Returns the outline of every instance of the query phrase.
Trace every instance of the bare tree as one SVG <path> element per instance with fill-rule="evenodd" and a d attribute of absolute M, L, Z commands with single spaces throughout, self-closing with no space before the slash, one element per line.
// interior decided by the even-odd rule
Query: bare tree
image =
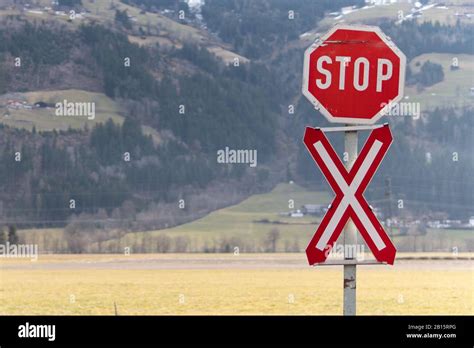
<path fill-rule="evenodd" d="M 174 242 L 175 246 L 174 251 L 178 253 L 182 253 L 187 251 L 189 243 L 189 237 L 187 236 L 178 236 L 174 238 Z"/>
<path fill-rule="evenodd" d="M 159 234 L 156 239 L 156 242 L 157 252 L 161 253 L 165 253 L 170 251 L 171 243 L 171 239 L 168 235 L 164 234 Z"/>
<path fill-rule="evenodd" d="M 276 228 L 274 228 L 268 232 L 266 236 L 265 241 L 266 251 L 269 252 L 276 252 L 278 240 L 280 239 L 280 231 Z"/>
<path fill-rule="evenodd" d="M 78 254 L 86 252 L 88 244 L 88 237 L 87 235 L 89 231 L 85 231 L 85 230 L 81 228 L 80 223 L 76 222 L 72 222 L 67 225 L 64 231 L 68 252 Z"/>

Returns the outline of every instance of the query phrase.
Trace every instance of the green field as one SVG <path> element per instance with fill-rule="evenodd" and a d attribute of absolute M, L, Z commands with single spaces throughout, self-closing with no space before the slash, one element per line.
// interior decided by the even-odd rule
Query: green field
<path fill-rule="evenodd" d="M 109 251 L 119 252 L 128 246 L 134 253 L 138 250 L 153 252 L 156 245 L 162 242 L 163 236 L 169 237 L 172 244 L 169 251 L 173 251 L 174 243 L 180 238 L 184 237 L 188 239 L 187 251 L 222 250 L 223 245 L 227 245 L 232 251 L 237 246 L 240 251 L 257 252 L 265 251 L 265 240 L 271 230 L 278 230 L 280 237 L 276 245 L 276 250 L 282 252 L 303 251 L 317 228 L 320 217 L 312 216 L 306 216 L 302 218 L 293 218 L 280 216 L 279 212 L 289 212 L 288 203 L 290 199 L 294 200 L 294 209 L 298 209 L 304 204 L 330 204 L 331 194 L 324 192 L 311 192 L 295 184 L 278 184 L 272 192 L 252 196 L 236 205 L 214 211 L 204 217 L 182 225 L 163 230 L 125 233 L 120 239 L 111 239 L 102 243 L 99 251 L 97 243 L 91 243 L 88 247 L 88 252 Z M 469 242 L 473 236 L 472 230 L 453 230 L 429 229 L 425 235 L 415 236 L 393 236 L 394 243 L 400 250 L 435 251 L 451 252 L 455 247 L 460 252 L 470 251 Z M 55 246 L 65 246 L 63 229 L 46 229 L 20 230 L 19 234 L 24 242 L 38 244 L 41 250 L 47 251 L 54 250 Z M 266 219 L 270 222 L 276 221 L 281 223 L 260 223 L 261 219 Z M 398 230 L 394 230 L 394 234 L 398 234 Z M 361 242 L 363 237 L 358 237 Z"/>
<path fill-rule="evenodd" d="M 315 230 L 315 223 L 320 219 L 316 217 L 292 218 L 279 216 L 278 212 L 289 212 L 289 200 L 293 200 L 295 209 L 299 209 L 301 205 L 310 203 L 317 204 L 328 204 L 330 200 L 329 194 L 321 192 L 309 192 L 294 184 L 281 184 L 269 193 L 252 196 L 237 205 L 215 211 L 204 217 L 193 222 L 165 230 L 126 234 L 120 241 L 120 245 L 132 245 L 136 243 L 141 243 L 141 237 L 153 238 L 165 234 L 171 237 L 188 236 L 198 249 L 206 245 L 211 246 L 220 242 L 226 240 L 245 250 L 261 244 L 267 233 L 276 228 L 280 233 L 282 242 L 278 249 L 282 250 L 296 244 L 301 249 Z M 263 219 L 290 223 L 283 225 L 256 222 Z M 256 251 L 262 251 L 258 246 Z"/>
<path fill-rule="evenodd" d="M 68 128 L 81 129 L 86 125 L 91 129 L 95 124 L 106 122 L 109 118 L 118 124 L 123 124 L 124 118 L 121 113 L 120 108 L 116 102 L 102 93 L 89 92 L 83 90 L 71 89 L 68 90 L 39 91 L 22 93 L 15 93 L 15 99 L 25 100 L 30 105 L 36 102 L 41 101 L 52 104 L 66 100 L 69 102 L 88 102 L 95 103 L 95 119 L 89 119 L 86 117 L 68 116 L 64 117 L 55 115 L 55 108 L 13 109 L 8 109 L 4 107 L 0 107 L 0 122 L 11 127 L 22 128 L 30 130 L 35 126 L 38 131 L 53 130 L 67 130 Z M 151 135 L 157 144 L 160 140 L 160 134 L 151 127 L 142 127 L 144 133 Z"/>
<path fill-rule="evenodd" d="M 474 55 L 460 54 L 451 54 L 431 53 L 429 54 L 424 54 L 414 58 L 410 63 L 410 67 L 414 74 L 418 72 L 422 64 L 428 60 L 434 63 L 442 65 L 445 77 L 444 80 L 432 86 L 419 90 L 418 87 L 407 87 L 405 91 L 405 96 L 409 96 L 409 100 L 405 101 L 417 102 L 421 102 L 421 111 L 438 107 L 459 107 L 474 106 L 474 95 L 471 95 L 469 89 L 474 86 Z M 454 58 L 458 59 L 460 69 L 451 71 L 450 67 Z"/>
<path fill-rule="evenodd" d="M 460 0 L 462 1 L 450 1 L 444 2 L 447 8 L 440 8 L 434 7 L 422 12 L 423 14 L 418 21 L 425 22 L 440 22 L 441 24 L 454 25 L 459 21 L 463 24 L 472 24 L 472 18 L 464 16 L 459 16 L 459 14 L 472 13 L 472 5 L 469 4 L 468 1 Z"/>
<path fill-rule="evenodd" d="M 289 211 L 288 204 L 289 199 L 294 200 L 295 209 L 299 209 L 303 204 L 329 204 L 332 196 L 326 192 L 311 192 L 295 184 L 279 184 L 270 193 L 255 195 L 234 206 L 215 211 L 200 219 L 180 226 L 164 230 L 133 233 L 128 233 L 117 242 L 121 249 L 126 246 L 143 245 L 143 238 L 147 238 L 150 243 L 155 243 L 159 235 L 166 235 L 171 237 L 188 236 L 195 248 L 199 249 L 206 245 L 212 245 L 224 241 L 230 242 L 241 248 L 252 250 L 252 246 L 261 245 L 266 236 L 271 230 L 276 229 L 280 232 L 281 238 L 277 245 L 277 251 L 289 251 L 304 250 L 315 231 L 320 218 L 313 216 L 306 216 L 302 218 L 294 218 L 278 216 L 279 212 Z M 415 247 L 417 251 L 450 251 L 453 247 L 457 247 L 459 251 L 468 251 L 466 240 L 472 236 L 472 231 L 464 230 L 444 230 L 428 229 L 427 234 L 420 236 L 393 236 L 394 243 L 405 248 Z M 263 219 L 271 221 L 287 222 L 289 224 L 273 224 L 256 222 Z M 263 251 L 261 247 L 254 251 Z M 395 229 L 394 234 L 399 233 Z"/>

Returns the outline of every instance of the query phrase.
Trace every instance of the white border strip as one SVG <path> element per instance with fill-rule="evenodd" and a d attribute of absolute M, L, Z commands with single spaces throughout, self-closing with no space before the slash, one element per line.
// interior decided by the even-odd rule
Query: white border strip
<path fill-rule="evenodd" d="M 344 132 L 357 131 L 372 130 L 384 127 L 387 123 L 385 124 L 372 125 L 364 126 L 349 126 L 333 127 L 329 127 L 317 128 L 315 129 L 319 129 L 324 132 L 337 132 L 341 131 Z"/>

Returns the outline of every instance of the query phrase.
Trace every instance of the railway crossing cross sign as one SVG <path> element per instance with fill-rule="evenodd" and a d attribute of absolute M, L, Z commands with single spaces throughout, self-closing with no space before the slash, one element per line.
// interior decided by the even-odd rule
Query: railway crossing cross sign
<path fill-rule="evenodd" d="M 392 142 L 392 136 L 388 125 L 383 125 L 372 131 L 351 169 L 348 172 L 321 129 L 307 127 L 304 138 L 304 142 L 311 155 L 320 168 L 336 195 L 328 210 L 306 250 L 307 257 L 310 265 L 324 262 L 347 222 L 349 218 L 353 221 L 377 260 L 384 263 L 393 264 L 395 258 L 396 250 L 371 208 L 363 196 L 364 192 L 375 173 Z"/>

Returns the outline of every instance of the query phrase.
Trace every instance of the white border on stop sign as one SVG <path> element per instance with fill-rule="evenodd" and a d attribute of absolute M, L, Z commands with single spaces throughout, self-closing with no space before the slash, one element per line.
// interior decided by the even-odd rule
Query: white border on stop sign
<path fill-rule="evenodd" d="M 403 52 L 399 49 L 391 39 L 382 32 L 380 28 L 376 26 L 358 25 L 337 24 L 320 38 L 315 41 L 312 45 L 305 50 L 304 57 L 304 65 L 302 87 L 302 93 L 314 106 L 318 110 L 332 123 L 361 124 L 372 124 L 379 120 L 388 110 L 386 107 L 382 107 L 371 119 L 366 119 L 354 118 L 349 115 L 346 117 L 333 117 L 330 113 L 308 90 L 309 70 L 309 61 L 310 55 L 314 50 L 323 45 L 326 40 L 336 31 L 341 29 L 348 30 L 353 30 L 375 32 L 380 38 L 400 59 L 400 72 L 398 94 L 396 98 L 390 101 L 390 105 L 392 106 L 399 102 L 403 97 L 405 81 L 406 65 L 406 57 Z"/>

